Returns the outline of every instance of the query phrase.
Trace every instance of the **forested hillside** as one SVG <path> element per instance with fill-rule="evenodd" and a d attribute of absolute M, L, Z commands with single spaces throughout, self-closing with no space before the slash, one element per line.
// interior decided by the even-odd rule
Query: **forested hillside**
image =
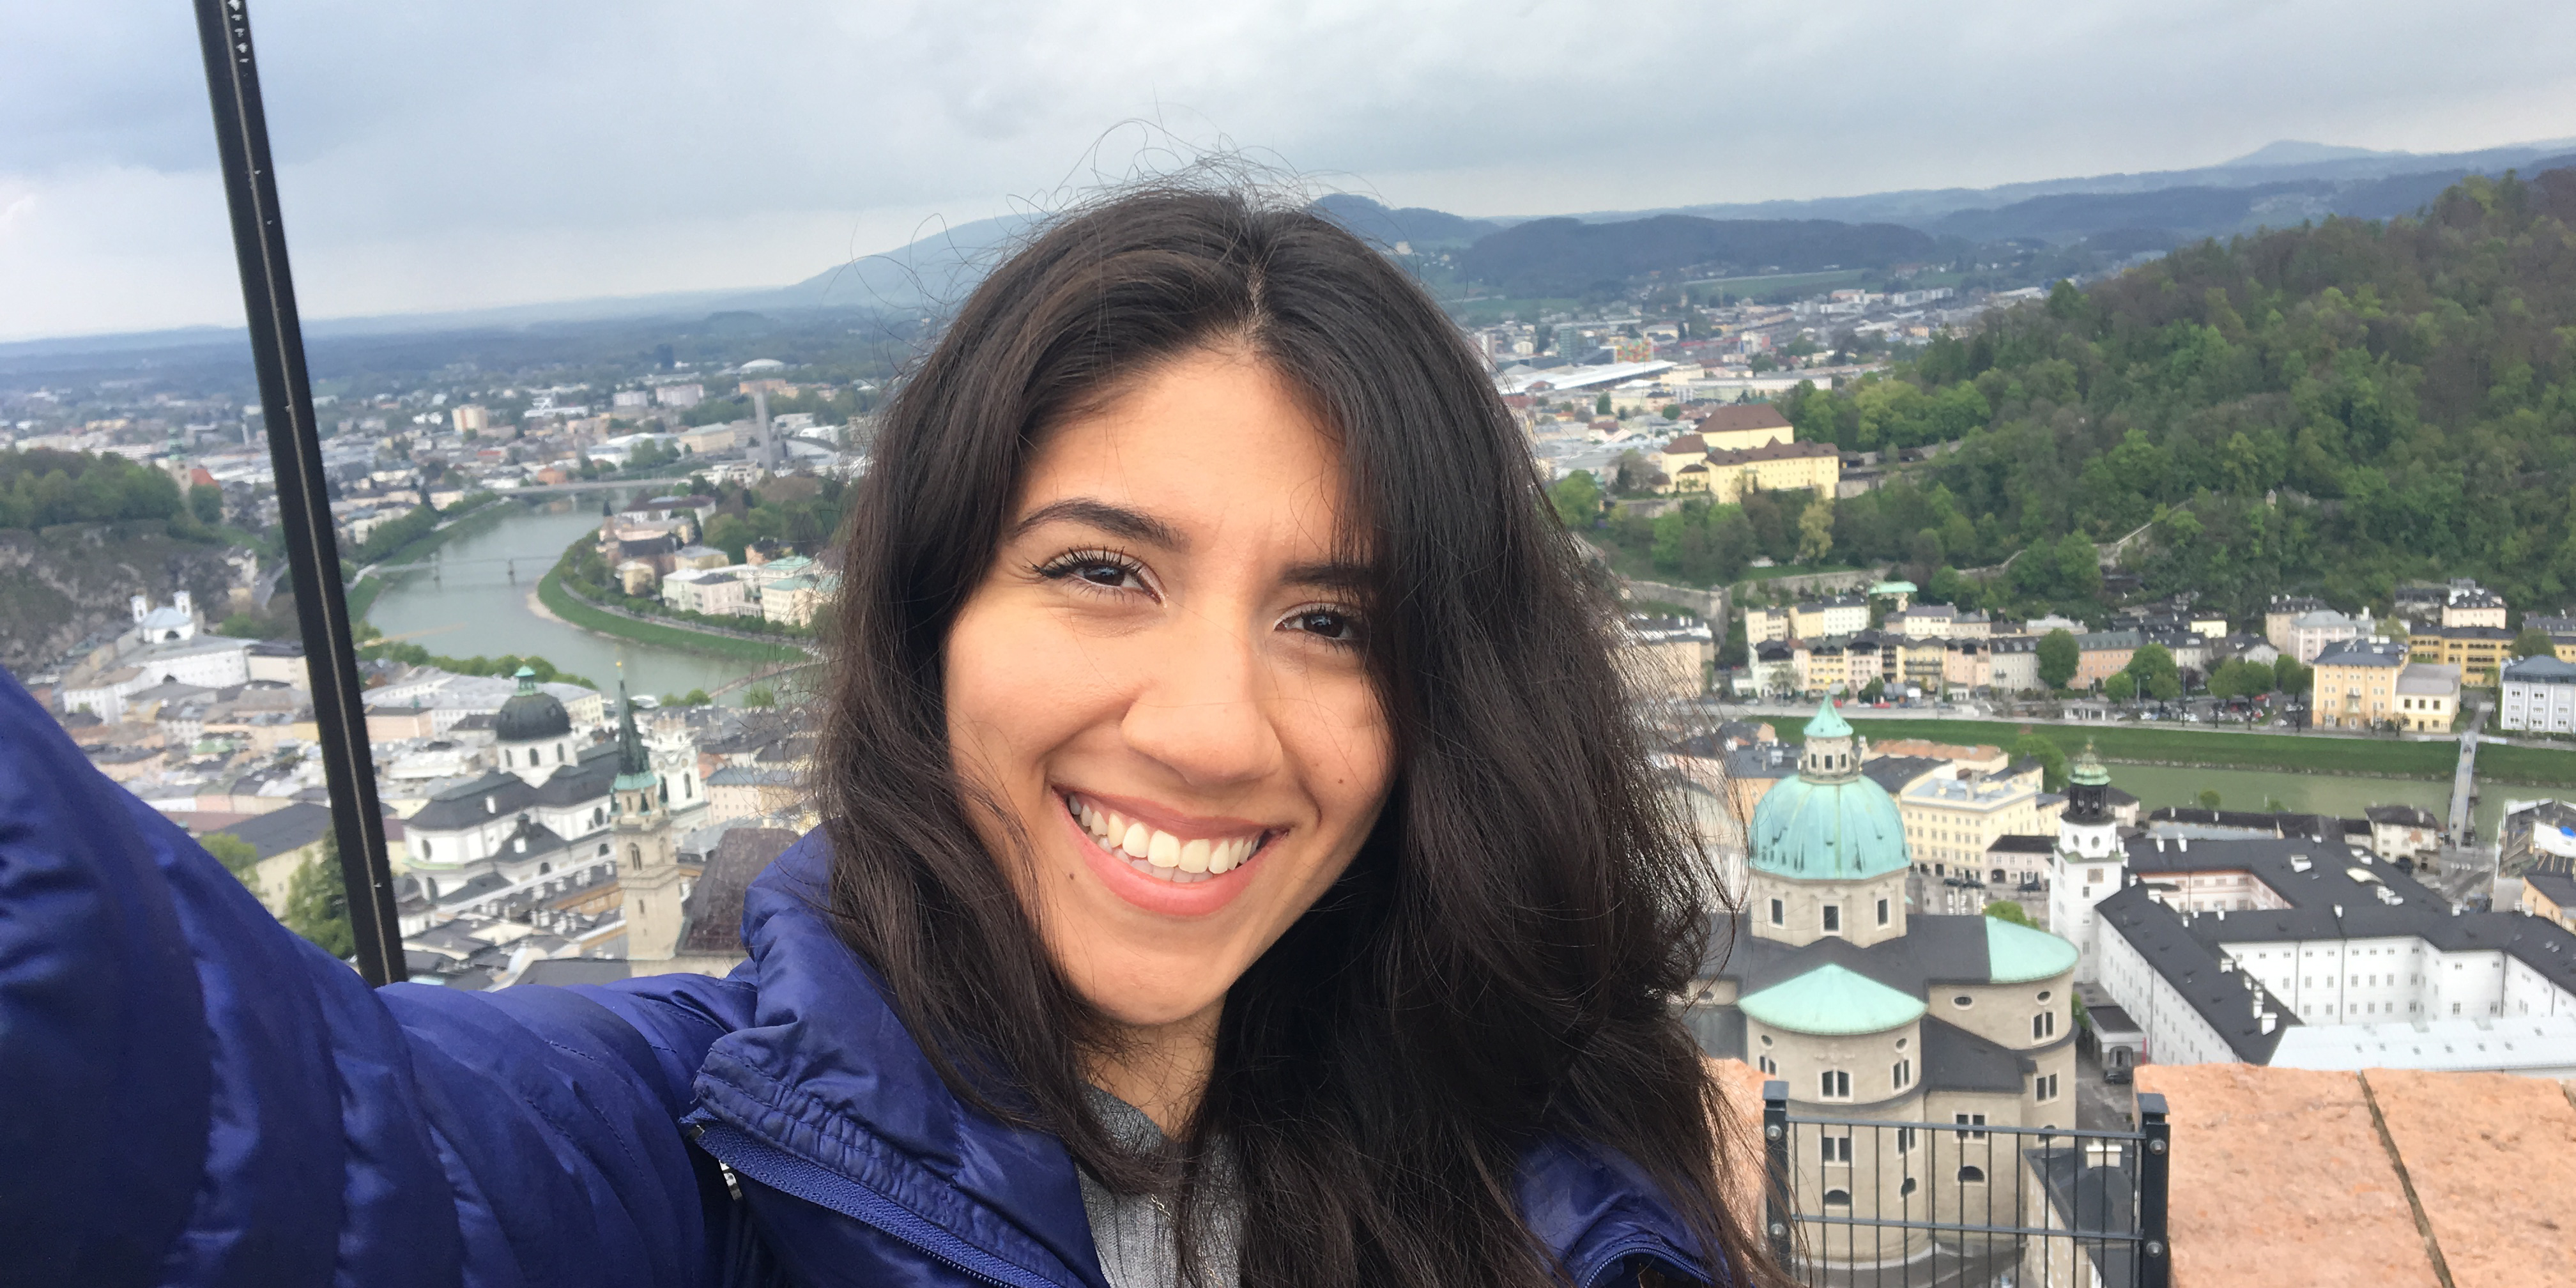
<path fill-rule="evenodd" d="M 1916 478 L 1835 505 L 1832 558 L 1846 564 L 1898 560 L 1941 592 L 2005 607 L 2084 598 L 2093 588 L 2081 545 L 2154 523 L 2152 548 L 2131 552 L 2149 592 L 2194 589 L 2246 617 L 2273 591 L 2315 591 L 2346 607 L 2386 601 L 2397 578 L 2475 575 L 2519 606 L 2554 607 L 2576 596 L 2576 219 L 2576 170 L 2557 169 L 2529 181 L 2470 179 L 2442 193 L 2417 219 L 2347 220 L 2192 247 L 2081 291 L 2062 284 L 2048 300 L 1993 317 L 1970 336 L 1939 340 L 1889 375 L 1831 391 L 1802 388 L 1783 404 L 1801 435 L 1866 450 L 1956 441 Z M 1970 587 L 1942 569 L 1983 567 L 2045 544 L 1990 587 Z M 1724 508 L 1698 516 L 1711 535 L 1753 527 Z"/>

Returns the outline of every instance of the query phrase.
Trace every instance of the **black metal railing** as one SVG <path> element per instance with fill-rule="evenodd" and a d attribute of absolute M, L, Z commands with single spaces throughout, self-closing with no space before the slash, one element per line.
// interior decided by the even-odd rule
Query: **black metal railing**
<path fill-rule="evenodd" d="M 1985 1121 L 2014 1102 L 1998 1096 L 1994 1115 L 1963 1107 L 1941 1122 L 1791 1114 L 1785 1081 L 1765 1083 L 1763 1133 L 1770 1184 L 1765 1226 L 1775 1253 L 1811 1288 L 2168 1288 L 2167 1190 L 2170 1138 L 2163 1096 L 2141 1092 L 2134 1129 L 2127 1131 L 2018 1126 Z"/>

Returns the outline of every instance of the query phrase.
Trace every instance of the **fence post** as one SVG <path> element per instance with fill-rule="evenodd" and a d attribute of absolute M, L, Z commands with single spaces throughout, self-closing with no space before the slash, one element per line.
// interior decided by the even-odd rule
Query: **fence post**
<path fill-rule="evenodd" d="M 1791 1263 L 1793 1214 L 1791 1210 L 1789 1164 L 1788 1086 L 1784 1080 L 1772 1079 L 1763 1084 L 1763 1135 L 1766 1154 L 1765 1229 L 1774 1257 L 1784 1269 Z"/>
<path fill-rule="evenodd" d="M 2138 1228 L 2140 1257 L 2137 1281 L 2139 1288 L 2169 1288 L 2171 1281 L 2171 1257 L 2168 1239 L 2168 1192 L 2170 1136 L 2166 1099 L 2161 1093 L 2141 1092 L 2135 1096 L 2139 1131 L 2142 1138 L 2139 1157 Z"/>

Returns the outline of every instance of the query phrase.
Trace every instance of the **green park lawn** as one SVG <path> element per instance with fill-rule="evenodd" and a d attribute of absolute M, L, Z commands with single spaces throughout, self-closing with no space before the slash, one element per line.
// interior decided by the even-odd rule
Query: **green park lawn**
<path fill-rule="evenodd" d="M 2023 725 L 2013 721 L 1881 718 L 1845 713 L 1857 731 L 1875 740 L 1900 738 L 2010 746 L 2027 731 L 2047 738 L 2073 757 L 2089 740 L 2107 761 L 2446 780 L 2457 764 L 2455 743 L 2114 726 Z M 2481 780 L 2576 787 L 2576 751 L 2490 746 L 2479 751 L 2478 769 Z M 1764 717 L 1784 740 L 1800 740 L 1807 719 Z"/>

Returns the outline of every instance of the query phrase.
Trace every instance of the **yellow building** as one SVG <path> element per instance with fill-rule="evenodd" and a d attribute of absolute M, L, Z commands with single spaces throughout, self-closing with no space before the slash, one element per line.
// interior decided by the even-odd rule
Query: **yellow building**
<path fill-rule="evenodd" d="M 1982 873 L 1986 852 L 2004 835 L 2044 835 L 2054 830 L 2056 818 L 2043 807 L 2040 790 L 2025 777 L 1990 776 L 1965 768 L 1942 768 L 1913 780 L 1896 797 L 1909 849 L 1917 863 L 1942 876 L 1962 869 Z"/>
<path fill-rule="evenodd" d="M 2313 719 L 2317 726 L 2335 728 L 2371 728 L 2396 720 L 2399 712 L 2398 678 L 2407 666 L 2407 653 L 2403 645 L 2379 640 L 2342 641 L 2328 646 L 2315 659 L 2311 690 Z"/>
<path fill-rule="evenodd" d="M 2514 633 L 2501 627 L 2477 626 L 2426 626 L 2416 629 L 2409 638 L 2409 650 L 2414 661 L 2458 668 L 2464 683 L 2482 687 L 2495 685 L 2498 672 L 2509 659 Z"/>
<path fill-rule="evenodd" d="M 1677 436 L 1658 451 L 1655 461 L 1665 477 L 1664 490 L 1678 493 L 1707 492 L 1720 504 L 1736 504 L 1748 491 L 1811 489 L 1830 499 L 1840 480 L 1839 453 L 1831 444 L 1795 442 L 1793 427 L 1770 404 L 1743 404 L 1718 408 L 1699 419 L 1697 431 Z"/>
<path fill-rule="evenodd" d="M 1752 491 L 1812 490 L 1822 497 L 1833 498 L 1840 478 L 1839 451 L 1830 444 L 1778 442 L 1740 451 L 1712 450 L 1707 454 L 1705 487 L 1719 504 L 1735 504 Z"/>

